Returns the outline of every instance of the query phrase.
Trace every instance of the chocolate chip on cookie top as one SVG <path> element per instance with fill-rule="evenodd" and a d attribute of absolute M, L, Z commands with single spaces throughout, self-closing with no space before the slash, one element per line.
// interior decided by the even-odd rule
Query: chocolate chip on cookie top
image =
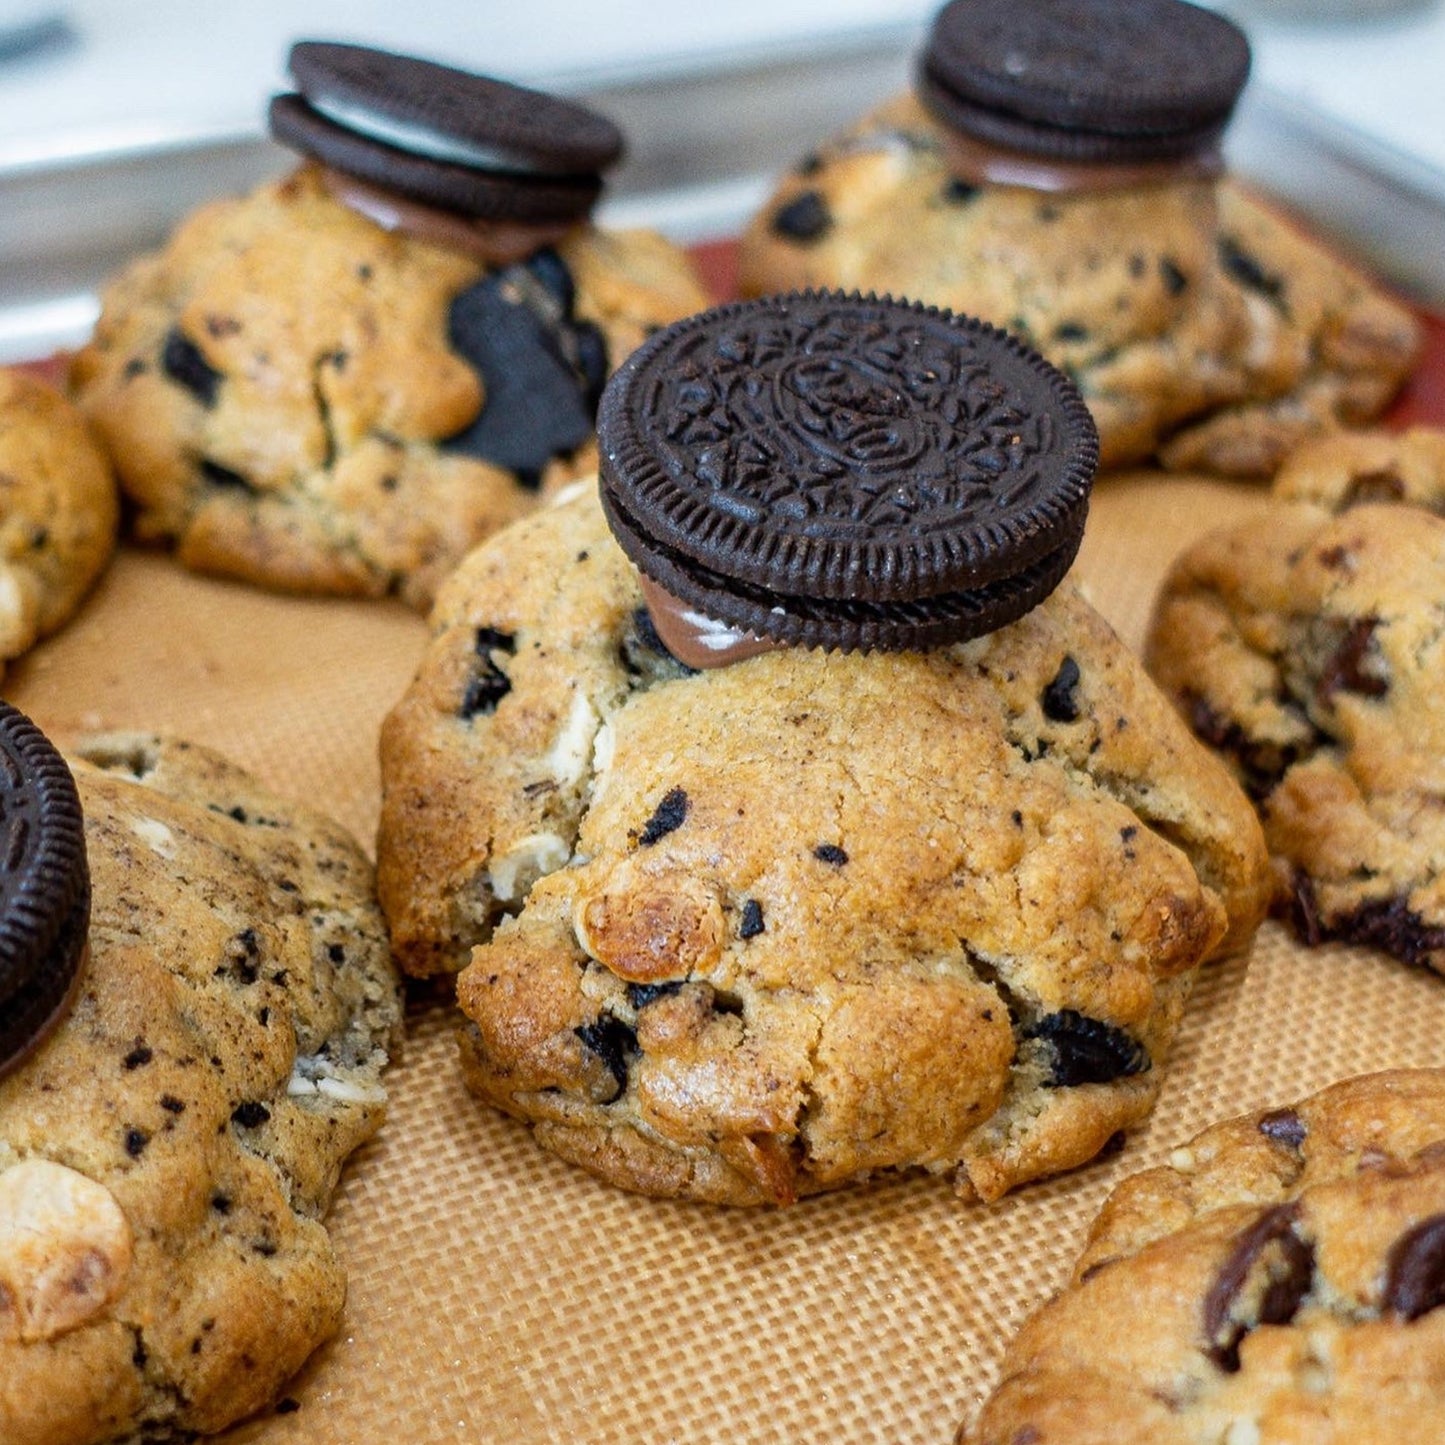
<path fill-rule="evenodd" d="M 71 773 L 59 753 L 32 722 L 12 706 L 0 702 L 0 1076 L 21 1061 L 55 1022 L 69 1001 L 85 950 L 90 906 L 90 890 L 81 807 Z"/>
<path fill-rule="evenodd" d="M 853 294 L 807 292 L 718 307 L 656 333 L 625 363 L 606 388 L 598 415 L 603 506 L 621 546 L 643 573 L 658 630 L 672 647 L 680 617 L 703 632 L 700 661 L 726 649 L 723 634 L 740 631 L 777 643 L 866 651 L 922 648 L 959 641 L 996 629 L 1034 607 L 1061 581 L 1080 543 L 1097 456 L 1096 429 L 1073 383 L 1023 344 L 985 323 L 919 304 Z"/>
<path fill-rule="evenodd" d="M 1215 147 L 1250 72 L 1250 50 L 1244 33 L 1227 18 L 1179 0 L 954 0 L 938 14 L 919 64 L 918 88 L 921 99 L 947 126 L 975 140 L 1067 162 L 1131 163 L 1173 160 Z"/>
<path fill-rule="evenodd" d="M 275 138 L 353 179 L 445 211 L 493 221 L 544 223 L 582 219 L 589 211 L 601 189 L 601 172 L 620 158 L 623 137 L 609 120 L 580 105 L 536 91 L 420 59 L 358 46 L 303 40 L 292 47 L 288 63 L 300 93 L 275 96 L 268 117 Z"/>

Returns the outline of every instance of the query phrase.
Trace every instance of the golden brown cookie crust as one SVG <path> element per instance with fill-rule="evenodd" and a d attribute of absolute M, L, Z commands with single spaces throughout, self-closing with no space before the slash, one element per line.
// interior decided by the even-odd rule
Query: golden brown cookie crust
<path fill-rule="evenodd" d="M 1404 960 L 1445 971 L 1445 821 L 1437 804 L 1445 783 L 1445 717 L 1439 706 L 1439 682 L 1445 662 L 1445 448 L 1442 432 L 1418 429 L 1403 436 L 1345 435 L 1315 444 L 1293 457 L 1279 477 L 1276 500 L 1263 518 L 1204 537 L 1176 561 L 1162 589 L 1146 649 L 1150 668 L 1201 737 L 1220 750 L 1258 802 L 1281 892 L 1307 942 L 1337 937 L 1379 945 Z"/>
<path fill-rule="evenodd" d="M 891 1168 L 954 1172 L 961 1192 L 993 1199 L 1020 1181 L 1080 1163 L 1149 1109 L 1194 967 L 1208 954 L 1248 939 L 1267 891 L 1262 842 L 1239 792 L 1192 741 L 1115 636 L 1068 584 L 1021 622 L 972 643 L 932 652 L 862 656 L 790 649 L 694 676 L 649 644 L 639 622 L 640 590 L 589 489 L 478 550 L 447 584 L 434 615 L 434 640 L 412 686 L 383 726 L 378 882 L 399 960 L 416 973 L 459 968 L 463 1066 L 476 1093 L 533 1124 L 546 1145 L 628 1188 L 733 1203 L 779 1202 Z M 1111 1059 L 1108 1082 L 1053 1087 L 1051 1029 L 1093 1036 Z"/>
<path fill-rule="evenodd" d="M 1076 379 L 1100 427 L 1103 466 L 1115 468 L 1157 457 L 1169 468 L 1265 478 L 1290 448 L 1310 434 L 1374 418 L 1398 389 L 1420 349 L 1420 329 L 1408 311 L 1233 184 L 1198 181 L 1063 196 L 1004 186 L 971 187 L 955 181 L 947 170 L 943 131 L 911 95 L 885 104 L 784 179 L 742 237 L 740 272 L 745 295 L 814 285 L 888 292 L 982 317 L 1023 337 Z M 798 235 L 779 234 L 779 217 L 798 207 Z"/>
<path fill-rule="evenodd" d="M 118 499 L 111 463 L 79 412 L 55 388 L 24 371 L 0 368 L 0 668 L 69 620 L 106 565 L 114 548 L 118 516 Z"/>
<path fill-rule="evenodd" d="M 1366 1445 L 1438 1438 L 1445 1429 L 1445 1309 L 1437 1304 L 1412 1317 L 1421 1302 L 1401 1278 L 1403 1249 L 1431 1226 L 1445 1230 L 1445 1070 L 1392 1071 L 1346 1080 L 1299 1103 L 1217 1124 L 1171 1154 L 1168 1165 L 1133 1176 L 1115 1189 L 1094 1224 L 1069 1286 L 1025 1324 L 1005 1356 L 1003 1380 L 960 1445 L 1103 1445 L 1104 1441 L 1147 1440 L 1173 1445 L 1244 1441 Z M 1273 1234 L 1251 1259 L 1243 1240 Z"/>
<path fill-rule="evenodd" d="M 481 265 L 457 252 L 386 231 L 333 198 L 316 168 L 307 166 L 243 199 L 212 203 L 185 220 L 164 250 L 135 261 L 107 287 L 94 339 L 74 360 L 71 378 L 77 397 L 109 444 L 142 538 L 172 540 L 183 564 L 289 591 L 376 596 L 394 592 L 414 607 L 427 607 L 442 577 L 470 547 L 535 506 L 537 497 L 500 466 L 442 450 L 437 443 L 466 427 L 486 403 L 482 380 L 448 342 L 448 305 L 484 274 Z M 603 233 L 581 225 L 557 248 L 577 282 L 577 315 L 604 330 L 614 365 L 651 329 L 704 306 L 706 296 L 681 253 L 649 232 Z M 202 365 L 223 378 L 209 403 L 168 375 L 160 360 L 174 330 L 195 348 Z M 542 479 L 544 490 L 594 464 L 586 445 L 570 460 L 556 459 Z"/>
<path fill-rule="evenodd" d="M 214 1431 L 272 1401 L 310 1352 L 338 1326 L 346 1277 L 322 1222 L 345 1157 L 378 1128 L 386 1104 L 379 1073 L 400 1032 L 400 1003 L 365 857 L 337 826 L 271 795 L 230 764 L 203 749 L 134 734 L 83 739 L 70 756 L 86 815 L 93 893 L 89 962 L 72 1013 L 43 1046 L 0 1086 L 0 1432 L 7 1445 L 69 1445 Z"/>

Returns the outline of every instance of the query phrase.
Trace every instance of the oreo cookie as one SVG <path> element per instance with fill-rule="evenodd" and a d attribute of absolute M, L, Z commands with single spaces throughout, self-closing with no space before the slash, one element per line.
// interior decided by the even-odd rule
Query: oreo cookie
<path fill-rule="evenodd" d="M 1178 0 L 954 0 L 937 15 L 919 65 L 917 87 L 920 98 L 941 121 L 968 137 L 1034 155 L 1068 162 L 1137 163 L 1183 159 L 1216 145 L 1249 75 L 1250 51 L 1244 32 L 1224 16 Z"/>
<path fill-rule="evenodd" d="M 621 547 L 657 588 L 703 618 L 779 643 L 862 651 L 913 649 L 954 643 L 1000 627 L 1036 606 L 1062 580 L 1081 541 L 1099 446 L 1093 421 L 1072 382 L 1020 341 L 982 322 L 917 303 L 835 292 L 804 292 L 721 306 L 675 324 L 651 337 L 616 373 L 603 393 L 598 419 L 603 507 Z"/>
<path fill-rule="evenodd" d="M 82 812 L 74 781 L 64 760 L 34 724 L 12 706 L 0 702 L 0 1075 L 19 1064 L 65 1010 L 77 980 L 87 941 L 90 907 L 90 889 Z"/>
<path fill-rule="evenodd" d="M 479 219 L 546 223 L 585 218 L 601 190 L 601 173 L 621 156 L 622 136 L 610 121 L 583 106 L 529 89 L 422 60 L 358 46 L 303 40 L 292 47 L 288 63 L 299 92 L 274 96 L 269 109 L 269 125 L 276 140 L 352 177 L 415 201 Z"/>

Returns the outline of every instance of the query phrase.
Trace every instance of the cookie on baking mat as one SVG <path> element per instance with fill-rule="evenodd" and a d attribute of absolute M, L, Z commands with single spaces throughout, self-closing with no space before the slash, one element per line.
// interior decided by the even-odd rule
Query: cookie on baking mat
<path fill-rule="evenodd" d="M 0 674 L 6 661 L 19 657 L 39 640 L 58 629 L 72 616 L 109 560 L 115 544 L 119 508 L 111 463 L 75 408 L 53 387 L 23 370 L 0 368 Z"/>
<path fill-rule="evenodd" d="M 1151 1107 L 1194 969 L 1208 954 L 1246 942 L 1262 910 L 1266 855 L 1245 798 L 1188 733 L 1113 633 L 1054 568 L 1077 544 L 1094 459 L 1093 431 L 1068 381 L 1001 332 L 918 305 L 826 293 L 724 307 L 658 335 L 615 376 L 601 409 L 602 480 L 478 548 L 443 589 L 426 658 L 383 729 L 378 884 L 399 961 L 417 974 L 459 969 L 462 1066 L 477 1095 L 532 1124 L 539 1142 L 612 1182 L 649 1193 L 738 1204 L 781 1203 L 886 1170 L 951 1174 L 962 1194 L 993 1199 L 1022 1181 L 1084 1162 Z"/>
<path fill-rule="evenodd" d="M 1025 338 L 1075 378 L 1099 426 L 1105 468 L 1159 458 L 1170 468 L 1252 476 L 1271 475 L 1288 448 L 1310 433 L 1373 418 L 1397 391 L 1419 350 L 1419 327 L 1409 312 L 1226 178 L 1218 144 L 1250 69 L 1247 43 L 1232 21 L 1181 0 L 954 0 L 940 11 L 919 60 L 913 94 L 895 99 L 807 157 L 780 185 L 743 235 L 740 266 L 745 295 L 810 286 L 858 287 L 913 297 L 987 318 Z"/>
<path fill-rule="evenodd" d="M 364 855 L 335 825 L 273 797 L 239 770 L 205 750 L 136 734 L 84 738 L 66 762 L 24 716 L 0 704 L 1 787 L 7 846 L 0 878 L 0 1436 L 9 1445 L 82 1445 L 209 1434 L 273 1401 L 310 1352 L 338 1327 L 346 1289 L 343 1270 L 322 1222 L 345 1158 L 379 1126 L 386 1101 L 379 1074 L 401 1025 L 398 993 Z"/>
<path fill-rule="evenodd" d="M 1145 1440 L 1163 1445 L 1311 1442 L 1315 1445 L 1387 1445 L 1445 1435 L 1445 1071 L 1397 1070 L 1345 1080 L 1294 1105 L 1244 1116 L 1210 1128 L 1171 1155 L 1166 1165 L 1126 1179 L 1103 1206 L 1068 1287 L 1027 1322 L 1004 1356 L 1003 1378 L 974 1429 L 960 1432 L 960 1445 L 1102 1445 Z"/>
<path fill-rule="evenodd" d="M 1161 591 L 1147 646 L 1148 666 L 1201 738 L 1224 756 L 1257 803 L 1277 870 L 1279 891 L 1301 937 L 1310 943 L 1337 938 L 1376 946 L 1409 963 L 1445 970 L 1445 820 L 1438 801 L 1445 789 L 1445 718 L 1439 694 L 1445 651 L 1445 436 L 1429 428 L 1403 434 L 1344 435 L 1312 444 L 1285 464 L 1267 514 L 1201 539 L 1176 561 Z"/>
<path fill-rule="evenodd" d="M 290 591 L 399 596 L 424 608 L 442 577 L 473 544 L 534 507 L 540 489 L 592 467 L 594 407 L 607 374 L 651 329 L 701 308 L 707 299 L 684 254 L 652 232 L 599 230 L 587 217 L 622 143 L 611 123 L 581 106 L 420 60 L 352 46 L 299 42 L 290 57 L 298 92 L 276 97 L 269 112 L 274 136 L 304 155 L 299 170 L 240 199 L 209 204 L 182 223 L 163 250 L 135 261 L 107 286 L 95 335 L 71 368 L 76 394 L 111 446 L 142 537 L 171 540 L 184 564 Z"/>

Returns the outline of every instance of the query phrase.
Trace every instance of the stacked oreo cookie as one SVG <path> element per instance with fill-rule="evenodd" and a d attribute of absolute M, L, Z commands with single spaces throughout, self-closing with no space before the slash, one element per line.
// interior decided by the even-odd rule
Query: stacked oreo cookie
<path fill-rule="evenodd" d="M 24 1059 L 66 1009 L 84 955 L 90 911 L 90 887 L 81 807 L 72 776 L 61 756 L 33 723 L 15 708 L 0 701 L 0 1076 Z"/>
<path fill-rule="evenodd" d="M 834 293 L 805 293 L 725 306 L 677 324 L 644 343 L 608 384 L 599 414 L 603 507 L 623 551 L 662 592 L 704 616 L 773 642 L 862 651 L 930 647 L 992 631 L 1031 609 L 1061 581 L 1080 544 L 1097 454 L 1097 433 L 1082 400 L 1066 377 L 1015 339 L 983 323 L 912 303 Z"/>

